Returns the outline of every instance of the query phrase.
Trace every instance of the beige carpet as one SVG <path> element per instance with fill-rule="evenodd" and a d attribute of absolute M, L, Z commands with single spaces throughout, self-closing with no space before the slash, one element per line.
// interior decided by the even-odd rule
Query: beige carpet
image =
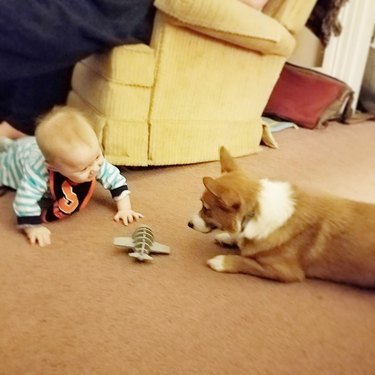
<path fill-rule="evenodd" d="M 170 245 L 171 255 L 156 255 L 152 264 L 137 263 L 123 251 L 112 246 L 113 236 L 130 235 L 136 226 L 124 228 L 112 221 L 113 210 L 107 193 L 99 189 L 90 205 L 77 216 L 49 226 L 53 233 L 53 245 L 47 248 L 32 247 L 17 230 L 11 208 L 13 192 L 0 199 L 0 375 L 101 374 L 241 375 L 338 374 L 362 375 L 375 373 L 375 292 L 315 280 L 286 285 L 249 276 L 214 273 L 205 264 L 207 259 L 224 251 L 213 243 L 213 234 L 205 235 L 189 229 L 186 224 L 191 215 L 199 208 L 202 189 L 201 178 L 206 175 L 217 176 L 219 172 L 218 162 L 197 165 L 125 171 L 132 193 L 133 206 L 145 215 L 143 222 L 153 228 L 156 241 Z M 239 159 L 239 163 L 253 176 L 288 179 L 310 189 L 326 190 L 350 198 L 375 202 L 375 122 L 347 126 L 332 124 L 326 129 L 315 131 L 289 129 L 275 135 L 280 145 L 280 150 L 264 148 L 261 153 Z"/>

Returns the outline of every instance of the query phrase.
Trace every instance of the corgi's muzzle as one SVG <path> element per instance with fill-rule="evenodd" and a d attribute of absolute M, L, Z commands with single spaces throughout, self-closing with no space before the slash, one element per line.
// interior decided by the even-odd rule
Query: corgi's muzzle
<path fill-rule="evenodd" d="M 214 224 L 208 223 L 198 214 L 195 214 L 188 223 L 188 226 L 193 229 L 203 233 L 207 233 L 211 231 L 216 228 L 217 228 Z"/>

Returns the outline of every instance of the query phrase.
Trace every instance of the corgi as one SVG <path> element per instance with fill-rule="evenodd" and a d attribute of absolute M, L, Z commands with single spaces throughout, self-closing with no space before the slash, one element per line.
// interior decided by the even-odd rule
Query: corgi
<path fill-rule="evenodd" d="M 202 205 L 200 212 L 192 217 L 187 226 L 206 234 L 216 228 L 222 231 L 214 237 L 219 244 L 239 247 L 239 254 L 220 255 L 208 260 L 209 267 L 218 272 L 243 273 L 283 282 L 301 281 L 308 277 L 350 284 L 362 287 L 375 287 L 375 204 L 363 203 L 328 195 L 310 194 L 287 182 L 275 181 L 267 179 L 254 180 L 246 176 L 223 146 L 220 150 L 220 159 L 222 174 L 219 178 L 203 177 L 205 189 L 201 199 Z"/>

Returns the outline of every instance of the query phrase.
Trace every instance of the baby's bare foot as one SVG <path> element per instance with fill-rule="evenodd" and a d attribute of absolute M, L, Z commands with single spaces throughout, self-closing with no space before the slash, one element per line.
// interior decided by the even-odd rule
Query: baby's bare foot
<path fill-rule="evenodd" d="M 10 125 L 8 122 L 4 121 L 0 123 L 0 137 L 5 137 L 11 139 L 17 139 L 25 136 L 27 135 L 22 132 L 21 132 Z"/>

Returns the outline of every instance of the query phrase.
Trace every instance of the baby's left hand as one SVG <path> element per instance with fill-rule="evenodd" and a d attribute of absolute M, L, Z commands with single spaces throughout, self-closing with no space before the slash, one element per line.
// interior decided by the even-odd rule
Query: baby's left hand
<path fill-rule="evenodd" d="M 122 210 L 118 211 L 116 215 L 115 214 L 114 219 L 116 222 L 120 222 L 122 221 L 124 225 L 127 225 L 134 222 L 134 221 L 138 221 L 138 219 L 145 217 L 141 214 L 130 209 L 126 209 L 128 210 Z"/>

